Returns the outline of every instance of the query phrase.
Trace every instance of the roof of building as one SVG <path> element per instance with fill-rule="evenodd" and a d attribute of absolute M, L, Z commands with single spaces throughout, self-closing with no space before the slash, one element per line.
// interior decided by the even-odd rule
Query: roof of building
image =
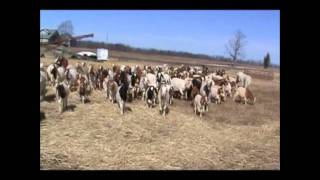
<path fill-rule="evenodd" d="M 57 33 L 59 35 L 58 31 L 57 30 L 49 29 L 43 29 L 41 30 L 40 31 L 40 38 L 45 39 L 50 39 L 53 35 Z"/>

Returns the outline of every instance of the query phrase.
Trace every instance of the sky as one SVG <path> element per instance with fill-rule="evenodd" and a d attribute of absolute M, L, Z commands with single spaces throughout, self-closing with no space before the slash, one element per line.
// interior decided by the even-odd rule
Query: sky
<path fill-rule="evenodd" d="M 181 51 L 211 55 L 228 56 L 225 46 L 238 29 L 245 34 L 247 43 L 245 47 L 245 60 L 257 60 L 261 61 L 268 51 L 273 64 L 280 64 L 280 10 L 40 10 L 40 28 L 56 29 L 61 22 L 68 20 L 72 21 L 74 29 L 74 35 L 78 35 L 94 33 L 94 38 L 88 38 L 88 40 L 102 41 L 112 43 L 121 43 L 136 47 Z"/>

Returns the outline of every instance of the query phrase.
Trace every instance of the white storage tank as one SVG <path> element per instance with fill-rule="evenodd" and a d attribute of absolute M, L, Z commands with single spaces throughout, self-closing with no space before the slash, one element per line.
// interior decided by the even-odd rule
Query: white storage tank
<path fill-rule="evenodd" d="M 108 60 L 108 50 L 106 49 L 100 48 L 98 49 L 97 50 L 97 60 L 99 61 Z"/>
<path fill-rule="evenodd" d="M 80 51 L 82 52 L 78 52 L 77 55 L 84 56 L 90 56 L 88 57 L 92 56 L 96 56 L 96 53 L 88 51 Z"/>

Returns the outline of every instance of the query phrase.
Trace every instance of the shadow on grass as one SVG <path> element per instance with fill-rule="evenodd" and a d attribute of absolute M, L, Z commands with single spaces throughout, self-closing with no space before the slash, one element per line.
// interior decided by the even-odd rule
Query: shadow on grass
<path fill-rule="evenodd" d="M 126 106 L 125 109 L 126 112 L 130 111 L 131 113 L 132 111 L 132 109 L 130 107 Z"/>
<path fill-rule="evenodd" d="M 49 95 L 48 95 L 44 97 L 44 101 L 51 102 L 55 101 L 55 97 L 57 97 L 53 94 Z"/>
<path fill-rule="evenodd" d="M 71 104 L 73 105 L 68 105 L 67 108 L 68 111 L 74 111 L 76 107 L 76 105 L 75 105 Z"/>
<path fill-rule="evenodd" d="M 44 112 L 40 112 L 40 123 L 43 119 L 47 118 L 45 116 L 45 113 Z"/>

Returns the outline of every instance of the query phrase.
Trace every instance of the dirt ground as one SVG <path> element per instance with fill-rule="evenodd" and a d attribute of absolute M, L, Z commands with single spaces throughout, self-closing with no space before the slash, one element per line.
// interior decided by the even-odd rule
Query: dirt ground
<path fill-rule="evenodd" d="M 47 86 L 48 91 L 45 100 L 40 103 L 40 113 L 45 118 L 40 118 L 40 169 L 120 170 L 134 169 L 141 170 L 217 170 L 226 169 L 230 170 L 257 169 L 280 169 L 280 76 L 278 72 L 274 81 L 253 79 L 251 90 L 257 98 L 256 105 L 244 105 L 233 102 L 229 97 L 222 105 L 210 104 L 209 110 L 202 119 L 194 114 L 189 101 L 174 99 L 174 104 L 170 107 L 170 111 L 166 119 L 159 115 L 159 106 L 148 109 L 141 100 L 135 100 L 131 103 L 125 104 L 133 111 L 127 111 L 124 115 L 120 115 L 120 111 L 117 105 L 105 100 L 105 95 L 99 91 L 95 91 L 91 94 L 89 103 L 81 104 L 77 92 L 72 92 L 69 98 L 68 111 L 62 114 L 58 114 L 58 105 L 55 101 L 54 91 L 51 87 Z M 143 65 L 138 61 L 116 61 L 112 60 L 108 62 L 95 63 L 110 67 L 112 63 L 119 64 L 136 64 Z M 53 61 L 53 57 L 47 57 L 40 60 L 47 65 Z M 70 60 L 71 65 L 80 60 Z M 226 71 L 231 74 L 235 72 Z"/>

